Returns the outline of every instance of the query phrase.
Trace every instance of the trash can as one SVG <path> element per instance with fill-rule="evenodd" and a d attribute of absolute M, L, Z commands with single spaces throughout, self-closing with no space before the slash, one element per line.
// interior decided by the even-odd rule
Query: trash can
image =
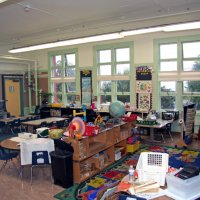
<path fill-rule="evenodd" d="M 62 142 L 58 142 L 62 145 L 60 149 L 58 144 L 59 143 L 54 141 L 55 143 L 55 151 L 51 152 L 50 153 L 51 158 L 52 174 L 54 180 L 54 184 L 59 185 L 65 188 L 71 187 L 73 184 L 73 149 L 70 144 L 70 148 L 69 148 L 68 144 L 63 141 Z M 64 142 L 63 144 L 61 143 Z"/>

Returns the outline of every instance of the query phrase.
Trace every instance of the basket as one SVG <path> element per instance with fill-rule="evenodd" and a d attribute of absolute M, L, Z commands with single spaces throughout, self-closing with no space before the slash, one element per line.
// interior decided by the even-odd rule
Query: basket
<path fill-rule="evenodd" d="M 126 144 L 126 151 L 130 153 L 132 153 L 138 150 L 140 146 L 140 141 L 138 141 L 134 144 Z"/>
<path fill-rule="evenodd" d="M 138 173 L 138 178 L 139 182 L 150 181 L 148 180 L 153 180 L 157 181 L 160 186 L 164 186 L 165 184 L 165 180 L 166 174 L 168 171 L 168 167 L 169 155 L 166 153 L 148 152 L 142 152 L 140 155 L 136 168 L 136 169 Z"/>

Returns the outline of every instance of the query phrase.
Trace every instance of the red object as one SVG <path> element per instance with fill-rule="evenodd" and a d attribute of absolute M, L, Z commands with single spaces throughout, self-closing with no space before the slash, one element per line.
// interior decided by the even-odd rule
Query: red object
<path fill-rule="evenodd" d="M 99 129 L 99 127 L 97 126 L 90 126 L 86 125 L 85 127 L 85 131 L 84 136 L 93 136 L 97 134 Z"/>
<path fill-rule="evenodd" d="M 136 120 L 137 120 L 137 115 L 136 114 L 132 114 L 128 117 L 129 116 L 124 116 L 123 115 L 122 120 L 126 122 L 130 122 Z"/>

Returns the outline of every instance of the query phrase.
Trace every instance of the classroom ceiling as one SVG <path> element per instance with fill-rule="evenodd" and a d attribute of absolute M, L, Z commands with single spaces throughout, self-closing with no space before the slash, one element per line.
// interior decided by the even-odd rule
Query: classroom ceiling
<path fill-rule="evenodd" d="M 5 2 L 0 4 L 0 54 L 3 49 L 8 49 L 30 45 L 80 37 L 112 32 L 116 31 L 127 30 L 146 27 L 165 24 L 175 23 L 172 17 L 177 15 L 177 22 L 181 22 L 195 20 L 200 20 L 200 0 L 27 0 L 23 1 L 17 0 L 8 0 Z"/>

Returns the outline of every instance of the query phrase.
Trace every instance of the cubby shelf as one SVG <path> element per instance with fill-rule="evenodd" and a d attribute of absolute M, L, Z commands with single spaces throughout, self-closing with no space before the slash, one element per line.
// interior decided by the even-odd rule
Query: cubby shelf
<path fill-rule="evenodd" d="M 132 123 L 121 122 L 120 124 L 116 125 L 112 128 L 109 128 L 99 132 L 97 135 L 89 137 L 85 137 L 78 140 L 74 140 L 70 141 L 74 149 L 73 160 L 73 166 L 74 174 L 73 172 L 74 179 L 74 183 L 80 183 L 86 180 L 96 174 L 100 172 L 107 167 L 115 162 L 115 154 L 117 149 L 124 149 L 122 156 L 126 154 L 126 142 L 127 138 L 131 136 Z"/>

